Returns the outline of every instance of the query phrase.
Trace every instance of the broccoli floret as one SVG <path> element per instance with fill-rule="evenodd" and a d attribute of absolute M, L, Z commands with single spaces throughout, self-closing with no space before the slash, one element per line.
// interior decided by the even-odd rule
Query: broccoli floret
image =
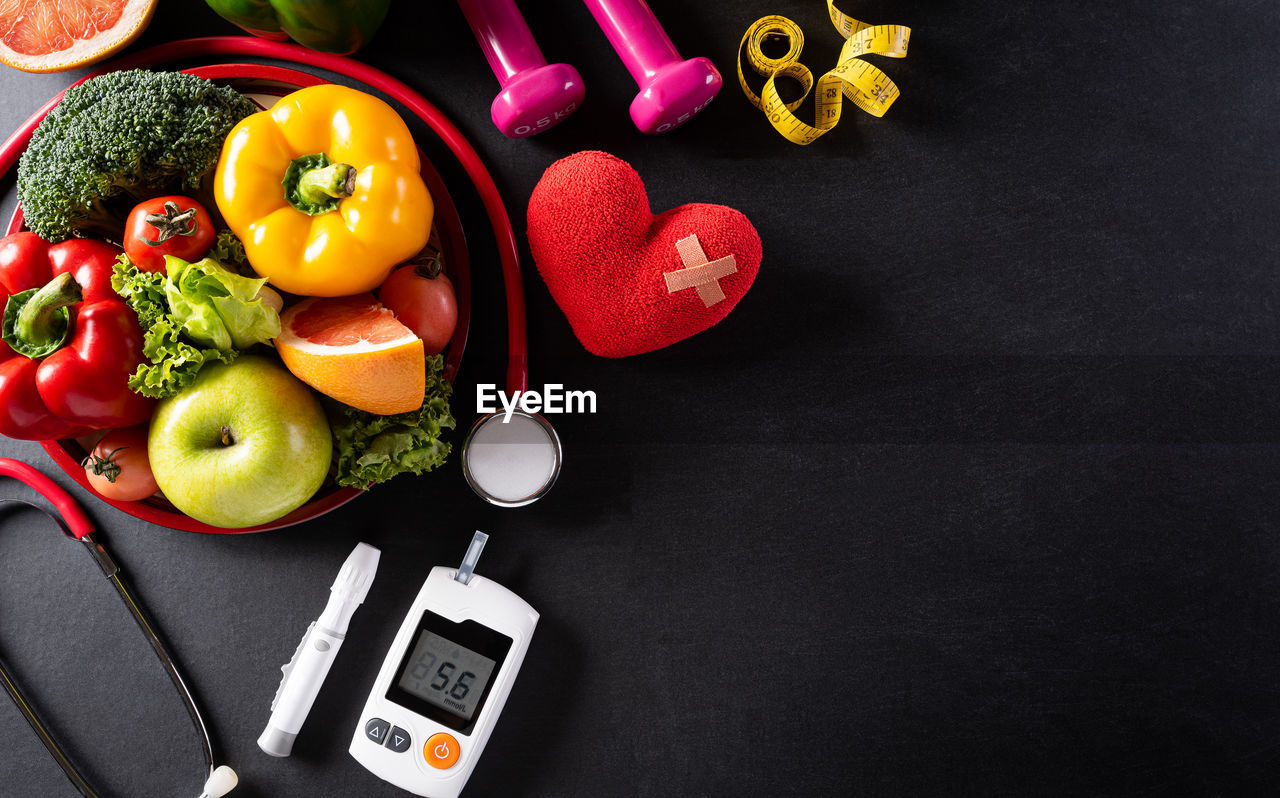
<path fill-rule="evenodd" d="M 38 127 L 19 162 L 17 189 L 28 227 L 47 241 L 59 241 L 71 236 L 73 229 L 100 229 L 113 214 L 104 202 L 120 197 L 136 201 L 167 191 L 193 192 L 216 163 L 226 134 L 242 119 L 259 109 L 253 102 L 229 87 L 220 87 L 207 80 L 182 73 L 133 70 L 100 75 L 70 90 Z"/>

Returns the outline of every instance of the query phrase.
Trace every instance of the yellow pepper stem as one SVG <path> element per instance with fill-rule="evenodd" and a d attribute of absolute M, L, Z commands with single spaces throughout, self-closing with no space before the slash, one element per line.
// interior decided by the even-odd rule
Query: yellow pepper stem
<path fill-rule="evenodd" d="M 341 201 L 354 193 L 357 170 L 351 165 L 331 162 L 323 152 L 296 158 L 291 162 L 282 181 L 288 201 L 298 210 L 309 215 L 317 215 L 337 209 Z"/>
<path fill-rule="evenodd" d="M 303 173 L 299 181 L 299 194 L 309 202 L 322 203 L 329 198 L 345 198 L 353 194 L 356 171 L 351 165 L 337 163 L 321 169 L 313 169 Z"/>

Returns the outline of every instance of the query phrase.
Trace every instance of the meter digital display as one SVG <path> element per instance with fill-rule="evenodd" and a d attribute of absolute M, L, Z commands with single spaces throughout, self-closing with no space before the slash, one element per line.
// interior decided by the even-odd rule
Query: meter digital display
<path fill-rule="evenodd" d="M 482 707 L 490 691 L 493 675 L 501 666 L 512 643 L 510 638 L 472 620 L 455 623 L 427 610 L 387 692 L 386 698 L 452 729 L 469 735 L 476 714 Z"/>
<path fill-rule="evenodd" d="M 470 720 L 478 704 L 479 697 L 483 692 L 496 665 L 494 661 L 429 631 L 422 631 L 397 682 L 397 686 L 407 692 Z"/>

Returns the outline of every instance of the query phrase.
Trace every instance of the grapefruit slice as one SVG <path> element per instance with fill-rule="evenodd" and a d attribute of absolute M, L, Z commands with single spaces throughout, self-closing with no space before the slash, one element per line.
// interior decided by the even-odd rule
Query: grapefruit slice
<path fill-rule="evenodd" d="M 142 32 L 151 20 L 156 0 L 0 0 L 0 62 L 27 72 L 50 72 L 67 70 L 100 61 L 126 46 Z"/>
<path fill-rule="evenodd" d="M 423 403 L 425 391 L 425 355 L 423 342 L 370 294 L 346 297 L 306 299 L 286 310 L 281 317 L 282 332 L 274 341 L 281 359 L 294 375 L 320 392 L 350 406 L 373 413 L 387 415 L 417 410 Z"/>

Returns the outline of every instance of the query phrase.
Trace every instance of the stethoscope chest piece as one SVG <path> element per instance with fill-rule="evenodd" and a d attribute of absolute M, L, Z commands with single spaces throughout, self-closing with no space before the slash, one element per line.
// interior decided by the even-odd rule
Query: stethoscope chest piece
<path fill-rule="evenodd" d="M 525 506 L 544 496 L 553 486 L 561 470 L 562 450 L 559 438 L 551 424 L 538 415 L 514 411 L 509 414 L 495 413 L 483 416 L 476 421 L 463 443 L 461 461 L 465 480 L 481 498 L 492 504 L 505 507 Z"/>

